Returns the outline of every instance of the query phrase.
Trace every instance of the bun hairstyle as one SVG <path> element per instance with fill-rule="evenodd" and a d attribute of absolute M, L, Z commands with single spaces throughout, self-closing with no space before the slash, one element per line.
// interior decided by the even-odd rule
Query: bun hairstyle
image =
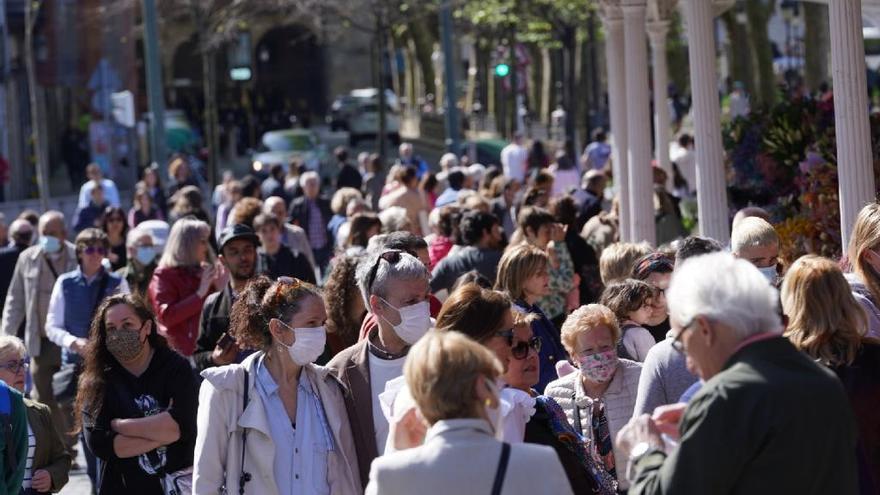
<path fill-rule="evenodd" d="M 261 350 L 265 350 L 271 345 L 272 339 L 268 326 L 270 320 L 275 318 L 287 323 L 299 311 L 304 300 L 312 296 L 321 298 L 321 292 L 313 285 L 290 277 L 281 277 L 275 282 L 265 276 L 260 276 L 250 282 L 244 291 L 236 300 L 231 308 L 229 332 L 241 348 Z"/>

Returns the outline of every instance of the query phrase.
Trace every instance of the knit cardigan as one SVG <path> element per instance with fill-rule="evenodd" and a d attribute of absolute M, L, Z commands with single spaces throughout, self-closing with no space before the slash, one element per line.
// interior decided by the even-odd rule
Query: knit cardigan
<path fill-rule="evenodd" d="M 637 362 L 624 359 L 620 359 L 618 367 L 604 395 L 598 399 L 604 403 L 612 441 L 616 438 L 618 432 L 625 426 L 632 416 L 635 404 L 642 364 Z M 574 405 L 580 406 L 580 416 L 582 420 L 580 431 L 587 438 L 592 438 L 592 432 L 588 431 L 590 427 L 589 414 L 592 399 L 586 396 L 584 392 L 580 372 L 573 372 L 548 384 L 543 395 L 551 397 L 559 404 L 565 413 L 568 420 L 576 430 L 580 427 L 575 422 Z M 627 458 L 614 443 L 615 463 L 619 473 L 625 472 Z"/>

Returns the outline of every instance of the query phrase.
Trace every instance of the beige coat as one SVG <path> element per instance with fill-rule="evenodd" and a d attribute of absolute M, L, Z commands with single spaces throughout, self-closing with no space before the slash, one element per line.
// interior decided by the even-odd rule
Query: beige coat
<path fill-rule="evenodd" d="M 238 493 L 239 479 L 241 471 L 242 428 L 248 428 L 245 450 L 245 469 L 252 477 L 245 487 L 245 493 L 256 495 L 278 495 L 278 488 L 273 476 L 275 447 L 271 436 L 267 413 L 255 386 L 256 366 L 257 358 L 263 353 L 255 353 L 240 364 L 207 369 L 201 373 L 204 378 L 200 391 L 194 464 L 193 493 L 204 494 L 216 494 L 224 483 L 229 494 Z M 322 403 L 328 424 L 333 434 L 336 449 L 328 454 L 328 483 L 332 495 L 356 495 L 361 493 L 361 486 L 349 422 L 338 385 L 323 366 L 310 365 L 303 368 Z M 249 400 L 247 408 L 242 414 L 244 377 L 244 369 L 248 370 Z"/>
<path fill-rule="evenodd" d="M 429 430 L 423 445 L 383 456 L 373 460 L 366 495 L 485 495 L 491 493 L 501 454 L 502 443 L 495 439 L 488 423 L 480 419 L 455 419 L 436 422 Z M 570 484 L 557 455 L 552 447 L 534 444 L 518 443 L 511 445 L 510 456 L 501 491 L 501 495 L 534 495 L 541 494 L 564 495 L 572 493 Z"/>
<path fill-rule="evenodd" d="M 48 301 L 54 285 L 47 287 L 40 287 L 41 274 L 43 270 L 50 271 L 49 267 L 43 260 L 44 249 L 39 246 L 32 246 L 21 253 L 16 264 L 5 302 L 0 329 L 0 335 L 16 335 L 21 324 L 26 321 L 24 336 L 25 345 L 29 356 L 35 357 L 40 355 L 41 339 L 45 332 L 39 325 L 40 319 L 38 297 L 41 290 Z M 63 248 L 65 252 L 60 263 L 55 263 L 54 267 L 58 275 L 77 269 L 78 264 L 74 244 L 65 241 Z"/>

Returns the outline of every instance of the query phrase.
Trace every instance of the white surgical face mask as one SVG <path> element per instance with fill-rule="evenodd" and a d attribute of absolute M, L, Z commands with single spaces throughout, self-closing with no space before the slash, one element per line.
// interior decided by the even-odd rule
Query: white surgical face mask
<path fill-rule="evenodd" d="M 430 304 L 426 301 L 422 302 L 400 308 L 395 307 L 380 297 L 379 299 L 389 306 L 397 310 L 401 319 L 400 323 L 396 325 L 392 324 L 395 333 L 405 342 L 410 345 L 415 344 L 421 337 L 425 335 L 431 326 L 430 311 Z M 392 323 L 383 317 L 390 325 Z"/>
<path fill-rule="evenodd" d="M 776 283 L 778 275 L 777 272 L 776 265 L 772 265 L 768 267 L 758 267 L 759 270 L 764 277 L 768 280 L 771 285 Z"/>
<path fill-rule="evenodd" d="M 315 361 L 323 352 L 326 344 L 326 331 L 324 326 L 305 328 L 293 328 L 283 322 L 277 320 L 286 328 L 294 332 L 295 340 L 293 344 L 289 346 L 279 342 L 282 346 L 286 347 L 293 361 L 300 366 L 304 366 Z"/>

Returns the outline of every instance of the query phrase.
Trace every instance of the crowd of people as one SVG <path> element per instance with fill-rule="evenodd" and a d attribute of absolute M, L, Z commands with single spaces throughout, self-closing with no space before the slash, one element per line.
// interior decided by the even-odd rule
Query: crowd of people
<path fill-rule="evenodd" d="M 0 238 L 0 305 L 0 423 L 0 485 L 9 493 L 49 493 L 62 489 L 80 448 L 96 494 L 405 494 L 412 493 L 513 494 L 880 493 L 880 243 L 880 203 L 864 206 L 842 261 L 807 255 L 786 266 L 779 257 L 779 238 L 765 211 L 755 207 L 736 213 L 729 245 L 685 233 L 675 204 L 688 199 L 688 188 L 669 194 L 665 170 L 654 169 L 659 247 L 619 241 L 608 144 L 600 131 L 579 160 L 560 153 L 540 160 L 519 135 L 501 154 L 500 166 L 485 166 L 448 153 L 432 168 L 405 142 L 387 172 L 380 156 L 335 150 L 336 179 L 322 185 L 321 176 L 296 162 L 271 166 L 266 177 L 226 175 L 214 191 L 205 191 L 184 157 L 169 162 L 170 186 L 163 188 L 157 166 L 145 168 L 126 211 L 115 184 L 90 165 L 74 220 L 57 211 L 21 213 Z"/>

